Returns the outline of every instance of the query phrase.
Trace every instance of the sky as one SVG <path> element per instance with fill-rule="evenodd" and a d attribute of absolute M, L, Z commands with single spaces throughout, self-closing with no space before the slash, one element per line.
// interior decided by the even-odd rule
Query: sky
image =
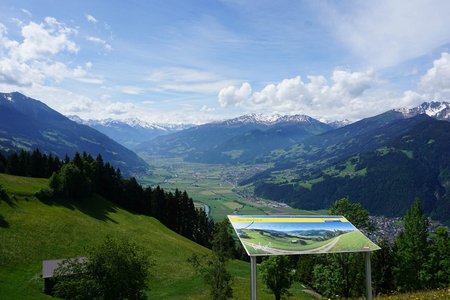
<path fill-rule="evenodd" d="M 330 222 L 332 221 L 324 222 L 321 219 L 317 222 L 305 221 L 301 221 L 289 222 L 289 220 L 286 220 L 286 222 L 265 222 L 260 219 L 266 218 L 275 219 L 283 218 L 286 216 L 254 216 L 259 220 L 255 222 L 242 222 L 238 221 L 238 218 L 234 220 L 230 220 L 233 226 L 236 230 L 241 229 L 252 229 L 273 230 L 289 232 L 289 231 L 310 230 L 336 230 L 351 231 L 358 230 L 349 222 Z M 253 216 L 241 216 L 242 218 L 247 219 Z M 317 218 L 322 218 L 325 216 L 317 216 Z M 312 217 L 308 216 L 306 218 L 310 219 Z M 297 218 L 300 216 L 295 216 L 293 217 Z M 326 216 L 327 219 L 331 216 Z M 285 218 L 289 219 L 289 217 Z"/>
<path fill-rule="evenodd" d="M 415 106 L 425 101 L 448 101 L 450 97 L 450 1 L 443 0 L 315 1 L 174 0 L 154 1 L 149 0 L 107 1 L 53 0 L 1 0 L 0 5 L 0 92 L 18 91 L 43 102 L 65 115 L 77 115 L 84 119 L 119 119 L 136 118 L 149 122 L 198 124 L 252 113 L 273 114 L 305 114 L 324 121 L 349 119 L 353 121 L 395 108 Z"/>

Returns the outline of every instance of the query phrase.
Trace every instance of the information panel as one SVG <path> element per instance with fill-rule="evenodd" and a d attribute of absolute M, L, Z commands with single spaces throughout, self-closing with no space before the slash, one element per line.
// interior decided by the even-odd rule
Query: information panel
<path fill-rule="evenodd" d="M 241 242 L 249 256 L 284 255 L 325 253 L 354 252 L 366 252 L 380 249 L 377 245 L 372 242 L 343 216 L 316 216 L 312 215 L 304 216 L 282 216 L 278 215 L 274 216 L 267 215 L 257 216 L 247 216 L 229 215 L 228 217 Z"/>

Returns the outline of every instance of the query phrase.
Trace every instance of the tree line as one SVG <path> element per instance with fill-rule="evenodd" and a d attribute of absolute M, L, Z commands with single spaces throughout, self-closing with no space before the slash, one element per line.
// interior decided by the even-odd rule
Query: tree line
<path fill-rule="evenodd" d="M 7 156 L 0 154 L 0 172 L 13 175 L 33 177 L 49 178 L 49 188 L 42 189 L 36 195 L 41 199 L 67 199 L 71 201 L 92 201 L 92 194 L 97 194 L 130 211 L 154 217 L 169 228 L 178 233 L 202 245 L 209 247 L 215 223 L 208 217 L 203 209 L 195 208 L 193 201 L 188 195 L 186 191 L 182 192 L 177 189 L 173 192 L 168 192 L 158 186 L 154 188 L 141 186 L 134 177 L 128 178 L 123 177 L 120 170 L 115 168 L 108 162 L 104 162 L 100 153 L 95 159 L 85 152 L 81 154 L 77 152 L 71 160 L 67 155 L 63 161 L 52 155 L 43 154 L 37 149 L 32 152 L 21 151 Z"/>
<path fill-rule="evenodd" d="M 67 155 L 63 162 L 58 157 L 51 154 L 47 155 L 48 154 L 41 153 L 39 149 L 36 149 L 31 152 L 29 152 L 22 150 L 18 153 L 13 153 L 9 155 L 5 155 L 0 152 L 0 173 L 3 173 L 20 176 L 42 178 L 49 178 L 54 172 L 59 170 L 64 162 L 69 162 Z"/>

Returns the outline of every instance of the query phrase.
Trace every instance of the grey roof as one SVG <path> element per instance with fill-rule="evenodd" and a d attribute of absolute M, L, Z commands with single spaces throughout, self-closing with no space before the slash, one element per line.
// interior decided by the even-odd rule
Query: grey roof
<path fill-rule="evenodd" d="M 42 263 L 42 278 L 52 278 L 54 272 L 65 259 L 56 259 L 54 260 L 44 260 Z M 86 259 L 86 257 L 79 257 L 75 258 L 69 258 L 72 259 L 77 260 L 80 262 L 84 262 Z"/>

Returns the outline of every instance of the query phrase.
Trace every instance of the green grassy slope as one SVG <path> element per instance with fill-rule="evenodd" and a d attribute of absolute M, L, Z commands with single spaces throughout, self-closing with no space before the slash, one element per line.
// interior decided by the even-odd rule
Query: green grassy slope
<path fill-rule="evenodd" d="M 186 261 L 193 253 L 202 254 L 210 251 L 172 232 L 154 218 L 132 214 L 117 207 L 102 198 L 87 199 L 76 205 L 62 201 L 55 203 L 43 203 L 33 196 L 36 191 L 47 185 L 47 180 L 26 178 L 0 174 L 0 183 L 7 191 L 10 197 L 9 201 L 0 200 L 0 299 L 45 299 L 50 298 L 43 294 L 43 282 L 40 277 L 42 260 L 86 255 L 86 247 L 100 243 L 106 235 L 117 237 L 126 237 L 151 251 L 156 264 L 151 273 L 151 289 L 148 293 L 149 299 L 208 299 L 208 289 Z M 250 291 L 250 267 L 248 263 L 233 260 L 229 268 L 234 277 L 233 287 L 235 299 L 248 299 Z M 308 295 L 300 291 L 300 285 L 291 289 L 293 296 L 289 299 L 312 299 Z M 273 299 L 260 282 L 258 288 L 258 299 Z"/>

